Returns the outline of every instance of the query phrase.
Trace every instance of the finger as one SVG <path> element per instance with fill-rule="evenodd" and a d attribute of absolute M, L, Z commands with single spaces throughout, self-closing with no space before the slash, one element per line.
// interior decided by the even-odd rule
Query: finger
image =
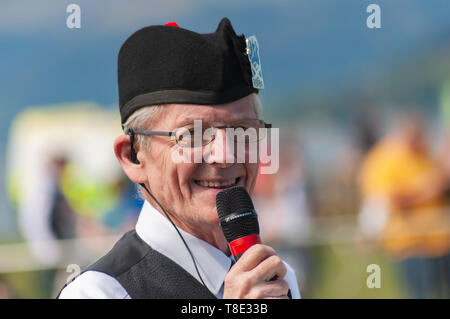
<path fill-rule="evenodd" d="M 252 271 L 255 277 L 256 278 L 262 281 L 270 281 L 276 279 L 283 279 L 287 273 L 287 269 L 280 257 L 276 255 L 272 255 L 263 261 L 256 267 Z"/>
<path fill-rule="evenodd" d="M 274 249 L 268 246 L 260 244 L 256 244 L 251 247 L 245 252 L 243 254 L 232 268 L 236 268 L 236 271 L 250 271 L 260 264 L 263 261 L 271 256 L 275 255 Z"/>
<path fill-rule="evenodd" d="M 257 286 L 255 289 L 257 292 L 257 298 L 262 298 L 266 299 L 269 298 L 286 299 L 289 290 L 289 286 L 287 282 L 284 280 L 276 280 L 274 281 L 266 282 Z"/>

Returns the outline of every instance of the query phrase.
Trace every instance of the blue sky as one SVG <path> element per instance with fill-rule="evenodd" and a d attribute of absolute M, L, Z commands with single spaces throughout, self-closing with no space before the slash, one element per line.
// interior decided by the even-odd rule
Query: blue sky
<path fill-rule="evenodd" d="M 238 33 L 249 35 L 255 34 L 259 38 L 266 88 L 263 97 L 277 97 L 287 92 L 301 92 L 312 88 L 341 86 L 360 81 L 372 72 L 403 56 L 417 53 L 442 31 L 450 32 L 450 9 L 446 0 L 417 0 L 377 1 L 382 10 L 382 30 L 369 30 L 365 25 L 368 1 L 355 0 L 341 1 L 326 0 L 304 1 L 233 1 L 226 2 L 173 0 L 169 1 L 71 1 L 51 0 L 31 1 L 3 0 L 0 5 L 0 39 L 2 46 L 0 53 L 0 89 L 3 120 L 10 120 L 12 116 L 26 106 L 82 100 L 90 100 L 105 105 L 117 105 L 116 58 L 118 50 L 126 37 L 137 29 L 147 25 L 176 21 L 182 26 L 203 33 L 213 32 L 222 17 L 229 17 Z M 66 8 L 69 3 L 77 3 L 81 8 L 82 28 L 77 30 L 66 28 Z"/>

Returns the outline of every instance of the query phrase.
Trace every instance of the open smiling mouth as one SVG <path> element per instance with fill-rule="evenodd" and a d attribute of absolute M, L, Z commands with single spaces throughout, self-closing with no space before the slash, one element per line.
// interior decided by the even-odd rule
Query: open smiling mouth
<path fill-rule="evenodd" d="M 231 187 L 237 185 L 241 178 L 242 177 L 238 177 L 237 179 L 219 182 L 217 181 L 196 180 L 194 182 L 198 185 L 204 187 L 212 188 L 223 189 Z"/>

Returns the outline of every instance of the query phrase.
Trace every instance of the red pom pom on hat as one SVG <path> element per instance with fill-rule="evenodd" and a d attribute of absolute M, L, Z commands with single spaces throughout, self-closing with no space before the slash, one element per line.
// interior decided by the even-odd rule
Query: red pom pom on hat
<path fill-rule="evenodd" d="M 166 26 L 179 27 L 179 25 L 175 22 L 169 22 L 164 25 Z"/>

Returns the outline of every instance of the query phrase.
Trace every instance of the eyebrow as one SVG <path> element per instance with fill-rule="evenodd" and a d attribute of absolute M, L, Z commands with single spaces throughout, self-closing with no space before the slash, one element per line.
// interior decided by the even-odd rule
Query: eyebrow
<path fill-rule="evenodd" d="M 212 122 L 208 120 L 204 120 L 193 117 L 188 116 L 188 117 L 183 120 L 183 121 L 176 125 L 177 128 L 180 127 L 191 124 L 194 124 L 195 119 L 196 120 L 200 120 L 209 124 L 212 124 Z M 250 117 L 244 117 L 240 118 L 234 117 L 230 117 L 225 123 L 229 123 L 234 122 L 239 120 L 250 119 Z"/>

